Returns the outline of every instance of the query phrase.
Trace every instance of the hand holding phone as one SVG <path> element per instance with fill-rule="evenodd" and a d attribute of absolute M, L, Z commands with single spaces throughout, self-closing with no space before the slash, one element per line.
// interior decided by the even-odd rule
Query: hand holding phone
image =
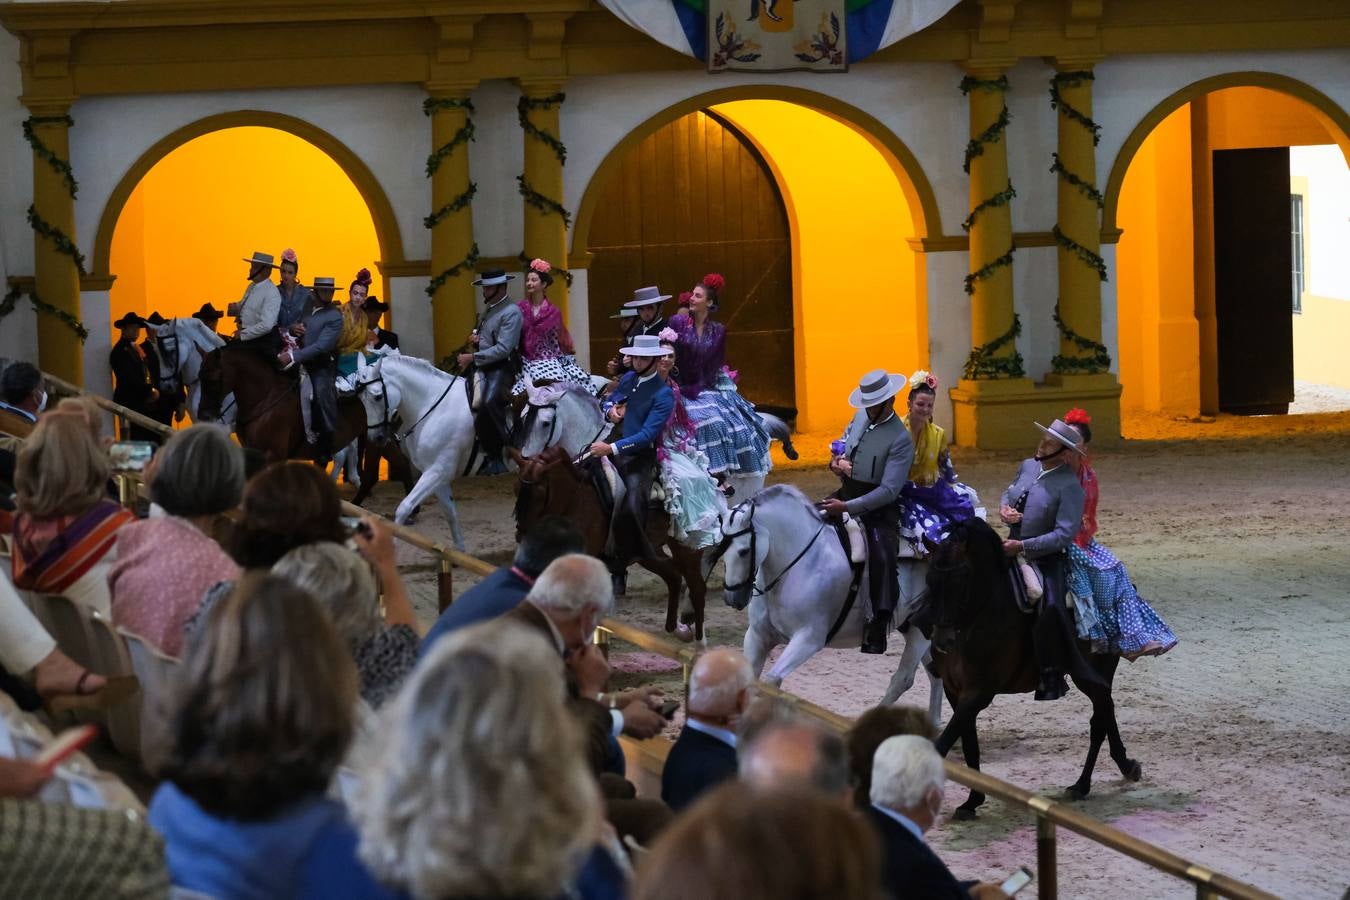
<path fill-rule="evenodd" d="M 144 441 L 119 441 L 113 443 L 108 450 L 112 469 L 119 472 L 141 472 L 153 457 L 158 446 L 152 442 Z"/>
<path fill-rule="evenodd" d="M 1034 874 L 1030 869 L 1024 866 L 1013 873 L 1000 885 L 1000 889 L 1009 896 L 1013 896 L 1033 880 Z"/>
<path fill-rule="evenodd" d="M 92 741 L 98 735 L 98 728 L 93 725 L 84 725 L 65 730 L 44 747 L 32 761 L 49 775 L 64 761 Z"/>
<path fill-rule="evenodd" d="M 681 704 L 678 700 L 669 700 L 661 704 L 658 710 L 659 714 L 666 720 L 671 720 Z"/>

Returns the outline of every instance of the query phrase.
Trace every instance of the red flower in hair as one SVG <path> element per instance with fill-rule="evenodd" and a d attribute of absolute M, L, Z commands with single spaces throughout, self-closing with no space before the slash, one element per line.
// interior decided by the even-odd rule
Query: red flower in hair
<path fill-rule="evenodd" d="M 720 293 L 725 285 L 725 278 L 719 274 L 713 273 L 707 275 L 703 278 L 702 283 L 705 287 L 710 288 L 716 292 Z"/>
<path fill-rule="evenodd" d="M 679 299 L 679 306 L 688 306 L 692 299 L 692 292 L 688 291 L 680 292 Z"/>
<path fill-rule="evenodd" d="M 281 253 L 281 258 L 283 262 L 297 263 L 297 256 L 295 250 L 288 248 Z"/>
<path fill-rule="evenodd" d="M 1064 416 L 1063 420 L 1066 424 L 1075 425 L 1091 425 L 1091 419 L 1088 413 L 1084 410 L 1080 408 L 1071 408 Z"/>
<path fill-rule="evenodd" d="M 361 268 L 354 279 L 354 283 L 356 283 L 368 287 L 372 284 L 372 277 L 370 271 L 366 268 Z"/>

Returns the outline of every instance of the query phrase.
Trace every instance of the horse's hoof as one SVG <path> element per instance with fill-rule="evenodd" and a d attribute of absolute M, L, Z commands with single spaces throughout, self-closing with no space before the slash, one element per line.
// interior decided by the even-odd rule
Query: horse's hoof
<path fill-rule="evenodd" d="M 691 643 L 694 639 L 693 629 L 689 626 L 682 623 L 676 627 L 672 633 L 674 638 L 683 643 Z"/>
<path fill-rule="evenodd" d="M 1127 781 L 1134 782 L 1139 782 L 1142 777 L 1142 766 L 1138 761 L 1132 760 L 1127 760 L 1126 766 L 1122 768 L 1122 775 Z"/>
<path fill-rule="evenodd" d="M 977 813 L 976 809 L 963 806 L 959 806 L 953 811 L 953 821 L 974 821 L 977 817 Z"/>
<path fill-rule="evenodd" d="M 691 626 L 695 623 L 696 615 L 693 611 L 682 611 L 679 615 L 679 620 L 682 626 Z"/>
<path fill-rule="evenodd" d="M 1075 784 L 1065 789 L 1065 795 L 1066 799 L 1076 802 L 1085 800 L 1089 793 L 1091 787 L 1083 787 L 1077 784 Z"/>

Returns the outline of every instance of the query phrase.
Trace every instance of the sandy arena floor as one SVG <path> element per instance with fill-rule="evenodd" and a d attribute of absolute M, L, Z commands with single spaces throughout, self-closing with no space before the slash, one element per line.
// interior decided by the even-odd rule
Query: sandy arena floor
<path fill-rule="evenodd" d="M 1127 420 L 1126 435 L 1139 438 L 1097 457 L 1103 493 L 1099 537 L 1125 562 L 1141 591 L 1176 631 L 1182 643 L 1167 656 L 1122 665 L 1115 684 L 1118 715 L 1127 750 L 1144 765 L 1143 782 L 1123 783 L 1104 752 L 1085 812 L 1206 866 L 1289 898 L 1340 898 L 1350 881 L 1350 552 L 1345 541 L 1350 521 L 1350 413 L 1209 421 Z M 1052 795 L 1076 779 L 1086 747 L 1089 705 L 1079 693 L 1055 703 L 1035 703 L 1028 697 L 1000 697 L 981 719 L 983 768 L 1022 787 Z M 1020 865 L 1036 866 L 1033 822 L 993 800 L 973 823 L 943 822 L 933 839 L 957 876 L 997 880 Z M 1061 830 L 1059 887 L 1064 896 L 1193 897 L 1188 886 Z M 827 649 L 792 675 L 783 687 L 844 714 L 856 714 L 879 700 L 900 652 L 896 645 L 885 658 Z M 471 552 L 494 562 L 504 562 L 513 547 L 510 478 L 461 480 L 456 487 Z M 1016 470 L 1015 454 L 957 453 L 958 470 L 991 506 Z M 635 570 L 617 616 L 652 629 L 661 628 L 665 605 L 653 579 Z M 678 683 L 679 672 L 659 658 L 615 645 L 616 681 Z M 721 603 L 720 580 L 715 580 L 708 607 L 709 645 L 740 645 L 746 619 Z M 424 554 L 401 548 L 422 616 L 434 617 L 434 565 Z M 771 479 L 795 482 L 812 496 L 825 494 L 831 478 L 816 467 L 779 468 Z M 416 527 L 442 541 L 449 532 L 433 503 Z M 400 494 L 382 485 L 371 507 L 388 514 Z M 905 702 L 925 703 L 928 685 L 922 673 Z M 805 435 L 799 445 L 814 458 L 825 441 Z M 947 811 L 964 799 L 965 789 L 949 785 Z M 473 582 L 457 573 L 459 590 Z"/>

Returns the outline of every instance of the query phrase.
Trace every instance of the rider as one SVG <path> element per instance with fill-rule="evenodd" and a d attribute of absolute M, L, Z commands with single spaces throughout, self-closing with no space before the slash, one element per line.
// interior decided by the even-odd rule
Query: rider
<path fill-rule="evenodd" d="M 159 397 L 150 407 L 148 414 L 163 425 L 172 425 L 175 417 L 186 402 L 186 392 L 178 382 L 176 353 L 177 349 L 176 338 L 172 339 L 170 348 L 165 348 L 160 337 L 160 329 L 169 322 L 156 309 L 147 317 L 145 338 L 140 345 L 148 368 L 159 392 Z M 165 359 L 166 349 L 176 355 L 173 359 Z"/>
<path fill-rule="evenodd" d="M 1065 603 L 1065 551 L 1079 533 L 1086 495 L 1073 468 L 1065 462 L 1069 453 L 1081 454 L 1082 434 L 1074 427 L 1056 418 L 1049 428 L 1035 423 L 1044 434 L 1033 457 L 1023 462 L 1017 478 L 1003 494 L 1000 511 L 1001 520 L 1010 526 L 1010 538 L 1002 543 L 1008 557 L 1023 555 L 1039 570 L 1043 587 L 1034 634 L 1039 679 L 1035 700 L 1056 700 L 1068 691 L 1063 675 L 1076 631 Z"/>
<path fill-rule="evenodd" d="M 625 322 L 624 331 L 625 343 L 631 344 L 638 335 L 657 335 L 666 328 L 668 323 L 661 306 L 672 295 L 662 295 L 657 287 L 651 286 L 635 290 L 633 300 L 623 303 L 623 309 L 635 311 L 636 317 Z M 625 361 L 622 352 L 607 363 L 607 370 L 610 376 L 621 376 L 633 370 Z"/>
<path fill-rule="evenodd" d="M 192 317 L 202 321 L 214 335 L 217 331 L 217 325 L 219 321 L 223 316 L 222 312 L 209 302 L 205 302 L 200 309 L 192 314 Z"/>
<path fill-rule="evenodd" d="M 110 352 L 109 361 L 115 380 L 113 399 L 117 404 L 147 416 L 160 394 L 155 386 L 143 350 L 137 342 L 146 321 L 136 314 L 129 312 L 112 324 L 121 331 L 121 336 Z M 156 433 L 136 424 L 130 424 L 130 440 L 156 441 Z"/>
<path fill-rule="evenodd" d="M 315 458 L 324 463 L 332 456 L 334 435 L 337 427 L 336 364 L 335 354 L 343 325 L 343 312 L 333 304 L 334 292 L 338 290 L 332 277 L 317 277 L 311 289 L 316 299 L 312 311 L 299 322 L 303 325 L 299 349 L 283 351 L 277 358 L 287 368 L 296 363 L 302 364 L 308 376 L 312 391 L 313 421 L 316 433 Z M 302 390 L 302 409 L 306 399 Z"/>
<path fill-rule="evenodd" d="M 859 410 L 844 433 L 842 452 L 833 455 L 829 469 L 841 478 L 841 490 L 821 504 L 822 511 L 836 517 L 846 512 L 861 521 L 867 540 L 871 616 L 865 624 L 862 653 L 884 654 L 890 625 L 899 597 L 898 564 L 900 508 L 896 501 L 913 463 L 914 449 L 910 434 L 902 419 L 895 414 L 894 397 L 906 384 L 905 376 L 878 369 L 865 374 L 849 398 L 850 405 Z"/>
<path fill-rule="evenodd" d="M 515 278 L 502 270 L 489 270 L 473 282 L 481 287 L 485 307 L 468 341 L 477 350 L 458 353 L 457 362 L 462 371 L 472 366 L 482 378 L 482 392 L 475 391 L 475 429 L 485 457 L 479 473 L 493 475 L 507 471 L 501 456 L 510 439 L 509 406 L 511 389 L 518 367 L 518 350 L 523 324 L 520 308 L 508 301 L 507 283 Z"/>
<path fill-rule="evenodd" d="M 612 572 L 621 573 L 632 559 L 650 558 L 656 555 L 646 535 L 646 510 L 657 463 L 657 450 L 675 404 L 674 391 L 658 373 L 657 361 L 670 352 L 655 335 L 637 335 L 621 352 L 630 358 L 633 369 L 622 379 L 619 390 L 624 398 L 624 406 L 616 406 L 610 413 L 611 420 L 621 422 L 622 436 L 612 443 L 597 441 L 591 444 L 588 452 L 597 457 L 612 456 L 625 485 L 625 495 L 612 523 Z"/>
<path fill-rule="evenodd" d="M 355 376 L 364 359 L 364 352 L 369 341 L 370 329 L 364 306 L 373 277 L 367 268 L 361 268 L 349 286 L 349 301 L 343 308 L 343 327 L 339 339 L 337 353 L 338 387 L 346 393 L 354 389 Z"/>
<path fill-rule="evenodd" d="M 530 262 L 524 281 L 525 297 L 517 305 L 522 315 L 523 328 L 520 346 L 523 368 L 512 389 L 513 397 L 526 392 L 526 378 L 536 384 L 546 381 L 575 383 L 591 389 L 591 376 L 576 363 L 573 341 L 564 322 L 561 310 L 549 301 L 546 292 L 553 282 L 550 262 L 536 258 Z"/>
<path fill-rule="evenodd" d="M 921 369 L 909 377 L 908 414 L 902 418 L 914 444 L 914 461 L 900 495 L 901 518 L 900 533 L 916 558 L 922 558 L 945 537 L 953 524 L 974 517 L 977 497 L 972 489 L 959 482 L 950 457 L 944 429 L 934 423 L 932 417 L 937 385 L 936 376 Z"/>
<path fill-rule="evenodd" d="M 368 347 L 374 351 L 387 350 L 397 350 L 399 346 L 399 338 L 396 333 L 381 327 L 379 323 L 383 314 L 389 310 L 389 304 L 380 301 L 378 297 L 371 296 L 367 299 L 363 306 L 369 331 L 375 338 Z"/>
<path fill-rule="evenodd" d="M 251 258 L 244 260 L 250 264 L 248 276 L 249 284 L 241 300 L 228 306 L 227 313 L 236 317 L 237 331 L 235 337 L 239 342 L 271 358 L 282 350 L 280 335 L 275 332 L 281 305 L 281 296 L 275 284 L 270 281 L 270 272 L 275 267 L 272 254 L 255 252 Z"/>
<path fill-rule="evenodd" d="M 281 299 L 277 321 L 278 327 L 288 330 L 310 312 L 314 303 L 314 296 L 308 288 L 298 283 L 298 257 L 293 249 L 287 248 L 281 254 L 281 262 L 279 267 L 280 281 L 278 292 Z"/>

